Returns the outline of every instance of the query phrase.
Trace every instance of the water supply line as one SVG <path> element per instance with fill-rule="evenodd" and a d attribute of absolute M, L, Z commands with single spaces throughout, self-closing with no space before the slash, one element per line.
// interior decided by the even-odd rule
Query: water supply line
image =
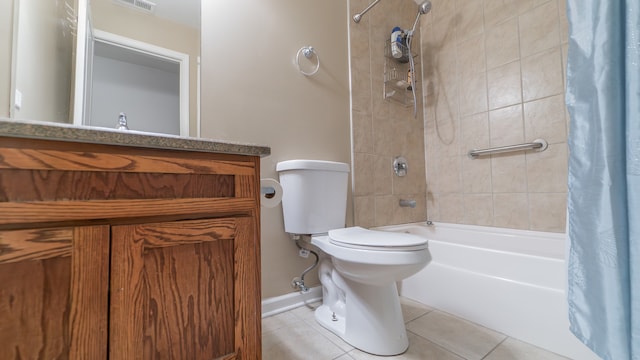
<path fill-rule="evenodd" d="M 417 15 L 413 25 L 412 29 L 407 32 L 406 42 L 407 44 L 407 49 L 409 56 L 410 67 L 411 77 L 411 87 L 413 98 L 413 115 L 415 119 L 417 115 L 417 103 L 415 78 L 415 63 L 412 55 L 411 48 L 411 41 L 412 39 L 421 15 L 427 14 L 431 9 L 432 5 L 430 1 L 427 0 L 422 3 L 419 6 Z"/>
<path fill-rule="evenodd" d="M 305 285 L 304 280 L 305 275 L 312 270 L 317 266 L 319 262 L 319 258 L 318 254 L 314 251 L 306 248 L 300 245 L 300 240 L 301 236 L 296 234 L 297 235 L 292 235 L 292 239 L 294 240 L 296 245 L 301 252 L 306 252 L 310 253 L 315 257 L 315 261 L 312 265 L 303 271 L 299 279 L 295 277 L 292 282 L 292 286 L 297 289 L 302 293 L 306 293 L 309 292 L 309 288 Z"/>

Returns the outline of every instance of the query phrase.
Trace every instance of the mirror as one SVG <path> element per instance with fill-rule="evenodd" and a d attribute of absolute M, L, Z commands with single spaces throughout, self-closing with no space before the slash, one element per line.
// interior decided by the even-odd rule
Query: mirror
<path fill-rule="evenodd" d="M 200 33 L 200 0 L 3 0 L 0 9 L 0 60 L 0 115 L 18 120 L 36 120 L 79 124 L 77 118 L 91 119 L 91 108 L 114 120 L 86 121 L 80 124 L 110 127 L 116 127 L 119 112 L 128 112 L 132 130 L 172 133 L 171 131 L 153 131 L 162 128 L 151 122 L 148 128 L 136 128 L 142 109 L 152 109 L 154 104 L 171 102 L 154 96 L 158 93 L 166 97 L 168 93 L 175 92 L 179 109 L 173 114 L 186 115 L 186 126 L 180 129 L 179 135 L 196 135 L 198 120 Z M 104 76 L 103 63 L 125 63 L 133 67 L 127 70 L 117 69 L 116 74 L 128 73 L 157 72 L 150 80 L 133 80 L 128 84 L 115 84 L 117 76 Z M 87 9 L 89 24 L 83 51 L 82 37 L 82 7 L 84 2 Z M 179 84 L 159 90 L 160 77 L 161 72 L 167 73 L 166 79 L 175 78 Z M 112 108 L 105 107 L 107 103 L 116 99 L 118 94 L 123 99 L 138 99 L 127 104 L 121 103 Z M 145 86 L 150 89 L 146 95 L 136 91 L 127 96 L 127 90 L 141 91 Z M 116 92 L 105 96 L 105 83 Z M 180 66 L 171 66 L 172 62 L 178 64 L 180 60 L 185 62 L 181 72 Z M 152 98 L 150 105 L 142 101 L 148 97 Z M 85 116 L 77 116 L 79 111 L 85 111 Z M 158 51 L 162 53 L 164 58 L 157 57 Z"/>

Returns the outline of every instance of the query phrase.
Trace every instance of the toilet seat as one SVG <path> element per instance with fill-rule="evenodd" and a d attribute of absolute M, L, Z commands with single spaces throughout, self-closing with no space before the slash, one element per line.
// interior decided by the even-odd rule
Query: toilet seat
<path fill-rule="evenodd" d="M 402 233 L 370 230 L 358 226 L 346 228 L 336 229 L 328 231 L 329 241 L 336 246 L 377 251 L 404 251 L 421 250 L 427 248 L 427 240 L 421 237 L 415 235 Z"/>

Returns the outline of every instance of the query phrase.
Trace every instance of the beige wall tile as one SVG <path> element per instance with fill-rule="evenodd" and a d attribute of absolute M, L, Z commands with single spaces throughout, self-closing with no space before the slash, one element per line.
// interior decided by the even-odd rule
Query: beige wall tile
<path fill-rule="evenodd" d="M 355 225 L 360 226 L 367 228 L 375 225 L 375 198 L 372 196 L 354 196 L 354 206 L 355 216 L 354 221 Z"/>
<path fill-rule="evenodd" d="M 439 148 L 438 151 L 439 155 L 445 157 L 453 157 L 459 155 L 460 148 L 459 141 L 460 132 L 459 127 L 459 122 L 454 120 L 447 121 L 438 121 L 438 126 L 436 136 Z"/>
<path fill-rule="evenodd" d="M 519 44 L 518 21 L 517 17 L 513 17 L 497 25 L 487 29 L 486 34 L 486 58 L 487 68 L 491 69 L 496 67 L 520 59 Z"/>
<path fill-rule="evenodd" d="M 384 62 L 384 44 L 393 26 L 412 22 L 415 18 L 415 4 L 397 0 L 380 3 L 364 17 L 355 32 L 351 23 L 352 98 L 355 178 L 356 218 L 363 224 L 385 225 L 429 219 L 437 221 L 551 231 L 564 231 L 563 218 L 542 216 L 530 221 L 529 213 L 541 207 L 541 202 L 554 207 L 553 213 L 564 213 L 566 192 L 566 126 L 562 129 L 562 120 L 567 118 L 563 100 L 566 53 L 566 35 L 565 0 L 433 0 L 433 11 L 420 19 L 420 55 L 417 59 L 421 78 L 419 101 L 422 105 L 417 119 L 413 119 L 412 110 L 382 99 Z M 498 155 L 471 161 L 465 155 L 470 149 L 515 144 L 533 140 L 540 136 L 553 143 L 544 153 L 523 152 Z M 392 159 L 399 154 L 410 161 L 410 177 L 396 178 L 390 170 Z M 414 209 L 399 208 L 399 198 L 414 198 L 419 205 Z M 370 2 L 358 0 L 355 12 L 362 10 Z"/>
<path fill-rule="evenodd" d="M 446 23 L 451 22 L 456 15 L 457 14 L 456 9 L 456 1 L 448 0 L 432 0 L 432 13 L 434 20 L 442 21 Z"/>
<path fill-rule="evenodd" d="M 397 195 L 396 198 L 395 208 L 393 222 L 395 224 L 399 224 L 423 221 L 426 219 L 426 204 L 424 195 L 420 196 L 421 195 L 408 194 L 410 195 Z M 412 200 L 416 201 L 416 205 L 414 208 L 408 207 L 400 207 L 399 202 L 401 199 L 406 200 Z"/>
<path fill-rule="evenodd" d="M 399 207 L 396 197 L 392 195 L 386 195 L 382 196 L 375 196 L 375 226 L 382 226 L 394 224 L 394 214 L 397 207 Z"/>
<path fill-rule="evenodd" d="M 461 156 L 453 156 L 455 157 L 442 158 L 439 163 L 438 178 L 438 187 L 442 193 L 462 193 L 461 176 Z"/>
<path fill-rule="evenodd" d="M 485 26 L 490 27 L 503 22 L 508 19 L 512 18 L 518 14 L 518 8 L 517 4 L 518 0 L 484 0 L 484 10 Z"/>
<path fill-rule="evenodd" d="M 426 219 L 433 221 L 440 221 L 439 197 L 440 196 L 429 191 L 426 196 L 426 205 L 427 213 Z M 428 186 L 429 189 L 429 183 Z"/>
<path fill-rule="evenodd" d="M 522 116 L 522 105 L 515 105 L 510 107 L 494 110 L 489 112 L 490 135 L 490 142 L 492 147 L 499 146 L 503 146 L 521 143 L 524 141 L 524 126 Z"/>
<path fill-rule="evenodd" d="M 489 125 L 488 112 L 484 112 L 465 117 L 460 120 L 460 155 L 466 155 L 471 149 L 481 149 L 490 147 Z"/>
<path fill-rule="evenodd" d="M 483 0 L 457 0 L 456 5 L 457 17 L 453 19 L 456 23 L 456 37 L 459 42 L 478 34 L 482 33 L 484 29 L 483 16 Z"/>
<path fill-rule="evenodd" d="M 518 12 L 521 14 L 531 10 L 536 7 L 542 4 L 546 3 L 550 1 L 557 1 L 555 0 L 515 0 L 516 4 L 518 8 Z"/>
<path fill-rule="evenodd" d="M 433 112 L 438 123 L 447 122 L 448 118 L 454 120 L 458 118 L 459 110 L 458 92 L 457 82 L 454 76 L 452 81 L 446 83 L 438 82 L 435 84 L 444 84 L 438 88 L 437 87 L 436 93 L 431 99 L 427 99 L 427 107 L 433 109 Z"/>
<path fill-rule="evenodd" d="M 368 70 L 364 70 L 357 75 L 353 75 L 351 79 L 352 95 L 352 110 L 361 112 L 362 113 L 372 113 L 372 99 L 370 74 Z M 356 66 L 360 63 L 352 63 L 352 65 Z M 368 65 L 365 69 L 369 69 Z"/>
<path fill-rule="evenodd" d="M 546 150 L 541 152 L 528 152 L 526 156 L 527 164 L 528 192 L 532 193 L 559 192 L 567 192 L 568 161 L 567 146 L 565 142 L 558 144 L 550 144 Z"/>
<path fill-rule="evenodd" d="M 462 175 L 463 193 L 492 193 L 492 178 L 491 159 L 488 157 L 484 157 L 473 159 L 467 156 L 461 156 L 462 168 Z"/>
<path fill-rule="evenodd" d="M 529 218 L 528 195 L 525 193 L 506 193 L 502 194 L 493 194 L 494 210 L 493 226 L 517 229 L 529 229 Z"/>
<path fill-rule="evenodd" d="M 530 229 L 536 231 L 565 232 L 566 226 L 566 193 L 539 193 L 541 194 L 529 193 Z"/>
<path fill-rule="evenodd" d="M 568 44 L 563 44 L 562 47 L 562 62 L 563 82 L 563 88 L 566 88 L 567 80 L 566 76 L 567 72 L 567 68 L 568 50 Z"/>
<path fill-rule="evenodd" d="M 393 174 L 393 157 L 385 155 L 375 155 L 374 174 L 373 178 L 375 190 L 374 191 L 376 195 L 388 195 L 392 194 L 393 186 L 392 180 Z"/>
<path fill-rule="evenodd" d="M 457 58 L 457 73 L 477 73 L 486 71 L 485 56 L 485 37 L 484 33 L 479 33 L 481 34 L 470 36 L 469 38 L 458 43 L 456 52 Z"/>
<path fill-rule="evenodd" d="M 558 95 L 530 102 L 524 104 L 525 138 L 529 141 L 541 138 L 552 144 L 566 142 L 567 138 L 566 127 L 564 95 Z"/>
<path fill-rule="evenodd" d="M 393 128 L 393 123 L 389 120 L 388 115 L 382 114 L 374 114 L 373 119 L 373 149 L 376 154 L 391 154 L 393 145 L 393 137 L 394 133 Z"/>
<path fill-rule="evenodd" d="M 516 61 L 498 67 L 488 71 L 487 74 L 488 96 L 489 102 L 489 109 L 495 109 L 521 103 L 522 101 L 522 93 L 520 69 L 520 62 Z"/>
<path fill-rule="evenodd" d="M 426 193 L 425 170 L 424 162 L 413 161 L 408 159 L 407 163 L 409 168 L 406 176 L 401 177 L 394 175 L 392 176 L 393 190 L 393 194 L 422 194 Z"/>
<path fill-rule="evenodd" d="M 524 153 L 506 153 L 493 155 L 491 161 L 493 193 L 502 193 L 527 192 L 527 176 L 526 159 Z"/>
<path fill-rule="evenodd" d="M 488 226 L 493 225 L 493 198 L 491 194 L 464 194 L 463 200 L 464 204 L 464 220 L 465 224 Z"/>
<path fill-rule="evenodd" d="M 522 13 L 519 18 L 520 48 L 522 58 L 551 48 L 556 47 L 560 44 L 557 1 L 548 1 L 542 5 Z"/>
<path fill-rule="evenodd" d="M 372 180 L 374 176 L 374 163 L 375 157 L 373 155 L 362 153 L 355 153 L 354 160 L 354 196 L 373 195 L 374 193 L 374 183 Z"/>
<path fill-rule="evenodd" d="M 560 33 L 558 19 L 558 4 L 556 0 L 553 0 L 530 10 L 520 15 L 519 23 L 520 25 L 520 51 L 523 57 L 535 54 L 552 48 L 560 45 Z"/>
<path fill-rule="evenodd" d="M 464 116 L 481 112 L 487 111 L 488 107 L 487 102 L 487 90 L 486 73 L 475 73 L 461 74 L 458 87 L 459 87 L 459 105 L 460 115 Z"/>
<path fill-rule="evenodd" d="M 522 59 L 522 75 L 523 97 L 523 101 L 529 101 L 553 95 L 562 94 L 564 90 L 561 54 L 561 48 L 557 47 L 548 51 Z"/>
<path fill-rule="evenodd" d="M 431 31 L 425 31 L 425 41 L 421 42 L 422 29 L 414 39 L 415 50 L 420 54 L 422 45 L 440 46 L 437 53 L 444 53 L 451 48 L 453 65 L 444 63 L 438 68 L 430 66 L 422 78 L 420 60 L 418 56 L 417 76 L 421 82 L 417 88 L 418 111 L 417 118 L 413 117 L 413 108 L 383 99 L 383 76 L 386 66 L 403 66 L 386 60 L 384 56 L 385 45 L 393 26 L 409 24 L 415 19 L 416 7 L 413 2 L 386 1 L 380 3 L 363 17 L 360 24 L 350 23 L 352 48 L 352 81 L 358 82 L 360 77 L 369 80 L 369 89 L 363 84 L 354 86 L 352 98 L 361 105 L 353 105 L 352 115 L 354 146 L 354 193 L 358 199 L 356 212 L 363 211 L 362 217 L 356 213 L 357 220 L 368 226 L 390 225 L 402 221 L 423 221 L 426 216 L 425 142 L 423 113 L 435 114 L 436 104 L 428 102 L 429 106 L 423 111 L 422 91 L 423 84 L 433 83 L 432 89 L 442 89 L 434 83 L 440 81 L 439 71 L 453 79 L 453 100 L 457 94 L 455 71 L 455 29 L 440 25 L 429 16 L 421 16 L 421 23 Z M 407 177 L 394 181 L 392 165 L 393 157 L 401 155 L 409 160 L 410 171 Z M 398 195 L 419 199 L 419 205 L 411 211 L 399 208 Z M 359 0 L 360 4 L 352 11 L 360 11 L 370 4 L 366 1 Z M 432 52 L 427 57 L 437 64 Z M 449 106 L 457 112 L 457 103 L 443 107 Z M 436 98 L 440 95 L 433 92 L 429 97 Z M 368 92 L 365 96 L 358 92 Z M 370 113 L 370 121 L 365 117 Z M 369 100 L 368 107 L 365 98 Z"/>
<path fill-rule="evenodd" d="M 352 126 L 353 132 L 353 148 L 355 152 L 360 152 L 373 153 L 373 142 L 372 119 L 371 115 L 353 111 L 352 116 L 353 122 Z"/>
<path fill-rule="evenodd" d="M 440 216 L 439 221 L 453 223 L 463 223 L 464 210 L 463 203 L 463 197 L 461 193 L 443 193 L 439 198 L 439 208 Z"/>
<path fill-rule="evenodd" d="M 569 29 L 569 25 L 567 15 L 567 4 L 565 0 L 558 0 L 559 21 L 559 25 L 560 39 L 562 44 L 568 43 Z"/>
<path fill-rule="evenodd" d="M 455 26 L 452 19 L 448 20 L 445 19 L 441 20 L 435 20 L 432 25 L 432 33 L 429 39 L 429 48 L 436 53 L 439 53 L 451 51 L 455 51 L 456 37 Z"/>

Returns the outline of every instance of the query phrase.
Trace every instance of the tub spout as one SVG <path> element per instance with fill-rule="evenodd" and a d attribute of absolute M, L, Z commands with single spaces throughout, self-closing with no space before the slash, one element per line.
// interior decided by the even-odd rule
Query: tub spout
<path fill-rule="evenodd" d="M 409 200 L 401 199 L 399 202 L 400 207 L 406 207 L 415 208 L 416 206 L 416 201 L 414 200 Z"/>

